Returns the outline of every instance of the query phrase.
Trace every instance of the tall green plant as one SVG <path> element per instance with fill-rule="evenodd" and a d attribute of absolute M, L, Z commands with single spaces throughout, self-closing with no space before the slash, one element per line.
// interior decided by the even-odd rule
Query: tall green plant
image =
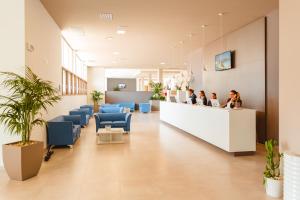
<path fill-rule="evenodd" d="M 58 95 L 58 91 L 53 87 L 51 82 L 40 79 L 37 75 L 33 73 L 29 67 L 26 67 L 25 72 L 25 77 L 11 72 L 0 72 L 0 74 L 4 79 L 0 84 L 4 89 L 8 90 L 8 95 L 0 95 L 0 108 L 1 112 L 0 117 L 0 121 L 6 128 L 9 133 L 12 134 L 20 135 L 22 140 L 21 144 L 25 145 L 30 143 L 30 138 L 32 130 L 34 126 L 39 126 L 44 125 L 45 121 L 42 117 L 42 112 L 45 111 L 47 112 L 47 107 L 52 106 L 62 98 Z"/>
<path fill-rule="evenodd" d="M 271 139 L 265 142 L 266 156 L 266 165 L 264 173 L 264 177 L 267 178 L 269 178 L 277 180 L 280 178 L 280 161 L 283 154 L 282 154 L 275 150 L 275 149 L 278 144 L 279 143 L 275 140 Z M 265 179 L 264 180 L 265 182 Z"/>
<path fill-rule="evenodd" d="M 152 87 L 153 95 L 151 96 L 151 100 L 165 100 L 165 98 L 162 94 L 163 88 L 163 84 L 159 82 L 160 83 L 156 83 L 152 82 L 150 84 L 151 89 Z"/>
<path fill-rule="evenodd" d="M 95 90 L 91 93 L 93 101 L 96 103 L 98 103 L 101 99 L 102 101 L 102 97 L 103 93 L 101 91 L 97 91 Z"/>

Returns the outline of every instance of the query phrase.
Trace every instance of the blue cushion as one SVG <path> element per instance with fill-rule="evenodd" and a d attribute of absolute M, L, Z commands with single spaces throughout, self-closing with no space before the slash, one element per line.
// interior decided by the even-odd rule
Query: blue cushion
<path fill-rule="evenodd" d="M 126 121 L 114 121 L 113 124 L 113 126 L 122 126 L 120 127 L 126 126 Z"/>
<path fill-rule="evenodd" d="M 102 121 L 101 120 L 100 125 L 112 125 L 114 123 L 111 121 Z"/>

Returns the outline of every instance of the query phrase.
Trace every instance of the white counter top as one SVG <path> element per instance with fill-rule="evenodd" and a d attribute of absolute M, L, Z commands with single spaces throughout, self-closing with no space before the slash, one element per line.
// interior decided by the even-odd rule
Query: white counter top
<path fill-rule="evenodd" d="M 215 108 L 211 107 L 177 103 L 167 102 L 161 102 L 160 107 L 160 119 L 201 139 L 229 152 L 251 152 L 256 151 L 256 111 L 249 109 L 231 109 Z"/>

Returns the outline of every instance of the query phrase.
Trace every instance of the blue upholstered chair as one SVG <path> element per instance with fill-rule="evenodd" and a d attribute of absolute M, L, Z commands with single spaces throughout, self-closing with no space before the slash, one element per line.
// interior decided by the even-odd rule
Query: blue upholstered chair
<path fill-rule="evenodd" d="M 139 107 L 140 112 L 144 113 L 148 113 L 151 112 L 151 107 L 150 103 L 141 103 L 140 102 Z"/>
<path fill-rule="evenodd" d="M 85 108 L 80 108 L 82 109 L 74 109 L 69 112 L 69 115 L 80 115 L 80 124 L 82 127 L 87 125 L 89 122 L 89 117 L 90 119 L 89 111 L 90 113 L 89 109 Z"/>
<path fill-rule="evenodd" d="M 96 132 L 97 132 L 99 128 L 105 128 L 105 125 L 111 125 L 112 128 L 123 128 L 125 132 L 130 132 L 131 117 L 131 113 L 97 113 L 96 115 L 95 113 L 96 128 Z"/>
<path fill-rule="evenodd" d="M 121 106 L 119 107 L 122 107 L 129 108 L 131 112 L 134 112 L 135 108 L 135 102 L 118 102 L 117 104 Z"/>
<path fill-rule="evenodd" d="M 92 117 L 94 113 L 94 106 L 92 105 L 83 105 L 79 107 L 81 108 L 85 109 L 83 108 L 89 109 L 89 113 L 90 117 Z"/>
<path fill-rule="evenodd" d="M 47 142 L 48 146 L 57 145 L 73 145 L 78 138 L 80 137 L 81 129 L 80 119 L 80 115 L 66 115 L 62 116 L 59 116 L 47 122 Z"/>
<path fill-rule="evenodd" d="M 99 112 L 100 113 L 122 113 L 123 111 L 123 107 L 119 107 L 113 106 L 110 107 L 108 106 L 104 107 L 100 107 Z"/>

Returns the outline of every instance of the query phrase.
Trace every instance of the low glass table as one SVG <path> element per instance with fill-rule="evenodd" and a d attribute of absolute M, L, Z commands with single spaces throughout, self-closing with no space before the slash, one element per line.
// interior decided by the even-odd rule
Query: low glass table
<path fill-rule="evenodd" d="M 107 144 L 120 143 L 124 143 L 123 137 L 124 131 L 124 129 L 122 128 L 100 128 L 97 133 L 96 136 L 96 140 L 97 144 Z"/>

